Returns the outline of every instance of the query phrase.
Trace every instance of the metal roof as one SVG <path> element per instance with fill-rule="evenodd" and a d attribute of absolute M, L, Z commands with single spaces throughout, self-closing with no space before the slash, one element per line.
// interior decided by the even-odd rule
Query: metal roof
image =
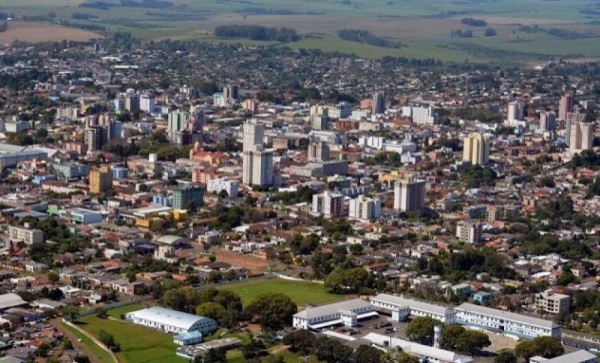
<path fill-rule="evenodd" d="M 371 299 L 371 301 L 379 301 L 390 304 L 405 306 L 411 309 L 421 311 L 438 315 L 449 315 L 453 314 L 453 309 L 445 306 L 433 304 L 418 300 L 405 298 L 404 297 L 387 294 L 379 294 Z"/>
<path fill-rule="evenodd" d="M 583 350 L 578 350 L 573 352 L 565 354 L 564 355 L 547 360 L 544 361 L 544 363 L 577 363 L 589 361 L 592 359 L 596 358 L 596 355 L 590 352 Z"/>
<path fill-rule="evenodd" d="M 531 325 L 549 329 L 559 328 L 561 326 L 551 321 L 520 314 L 510 312 L 486 307 L 469 303 L 464 303 L 454 309 L 461 311 L 471 312 L 503 319 L 520 323 L 526 323 Z"/>
<path fill-rule="evenodd" d="M 325 305 L 316 307 L 308 308 L 303 311 L 297 313 L 293 316 L 297 318 L 307 319 L 311 319 L 340 312 L 340 310 L 352 310 L 360 308 L 367 307 L 371 308 L 370 303 L 364 300 L 360 299 L 349 300 Z"/>
<path fill-rule="evenodd" d="M 8 293 L 6 294 L 0 295 L 0 310 L 2 310 L 27 304 L 28 303 L 19 296 L 19 295 L 12 293 Z"/>
<path fill-rule="evenodd" d="M 166 325 L 173 326 L 182 329 L 189 330 L 195 323 L 209 318 L 204 317 L 191 314 L 174 310 L 161 307 L 153 307 L 125 314 L 128 317 L 133 317 L 151 321 Z"/>

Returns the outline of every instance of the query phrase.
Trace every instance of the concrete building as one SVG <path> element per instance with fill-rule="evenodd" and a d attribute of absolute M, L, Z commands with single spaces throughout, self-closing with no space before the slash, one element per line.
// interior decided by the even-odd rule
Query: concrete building
<path fill-rule="evenodd" d="M 377 219 L 381 216 L 382 205 L 381 200 L 373 198 L 369 198 L 361 194 L 358 198 L 350 200 L 349 205 L 349 217 L 365 221 L 369 221 Z"/>
<path fill-rule="evenodd" d="M 187 186 L 174 189 L 173 194 L 172 203 L 173 209 L 186 209 L 191 206 L 198 208 L 203 206 L 203 190 L 199 187 Z"/>
<path fill-rule="evenodd" d="M 567 114 L 573 110 L 573 95 L 570 93 L 566 93 L 566 94 L 562 96 L 559 102 L 559 109 L 558 116 L 559 120 L 563 120 L 563 121 L 567 120 Z"/>
<path fill-rule="evenodd" d="M 329 118 L 327 115 L 315 114 L 310 116 L 310 121 L 311 129 L 316 130 L 327 130 L 329 127 Z"/>
<path fill-rule="evenodd" d="M 316 307 L 310 307 L 300 312 L 296 313 L 293 317 L 293 327 L 299 329 L 312 329 L 317 330 L 336 325 L 342 325 L 348 327 L 357 327 L 358 321 L 369 317 L 373 317 L 379 315 L 373 309 L 370 303 L 361 299 L 354 299 Z"/>
<path fill-rule="evenodd" d="M 437 124 L 438 120 L 438 116 L 435 112 L 433 106 L 428 106 L 426 107 L 412 107 L 411 116 L 413 123 L 420 125 L 433 125 Z"/>
<path fill-rule="evenodd" d="M 438 320 L 447 325 L 450 325 L 455 323 L 456 312 L 452 309 L 444 306 L 432 304 L 427 302 L 416 300 L 388 294 L 379 294 L 376 296 L 371 298 L 370 301 L 375 308 L 384 309 L 392 312 L 392 318 L 397 321 L 404 320 L 407 316 L 407 311 L 409 317 L 414 317 L 418 316 L 423 317 L 430 317 Z"/>
<path fill-rule="evenodd" d="M 43 243 L 43 230 L 29 228 L 26 226 L 24 227 L 8 225 L 8 237 L 10 241 L 15 242 L 22 242 L 28 245 L 35 243 Z"/>
<path fill-rule="evenodd" d="M 394 186 L 394 209 L 405 212 L 415 211 L 419 211 L 423 209 L 425 205 L 425 181 L 421 180 L 417 180 L 415 176 L 410 176 L 401 180 L 397 180 Z"/>
<path fill-rule="evenodd" d="M 514 125 L 519 121 L 523 120 L 524 116 L 524 107 L 525 105 L 521 102 L 515 101 L 508 103 L 508 113 L 507 117 L 508 125 Z"/>
<path fill-rule="evenodd" d="M 327 143 L 320 141 L 311 142 L 308 147 L 307 157 L 309 161 L 328 161 L 330 158 L 330 149 Z"/>
<path fill-rule="evenodd" d="M 576 351 L 564 354 L 560 356 L 554 358 L 548 359 L 538 356 L 530 358 L 529 363 L 592 363 L 598 363 L 598 357 L 594 353 L 584 350 L 576 350 Z"/>
<path fill-rule="evenodd" d="M 250 120 L 243 124 L 243 151 L 250 151 L 257 150 L 259 146 L 262 146 L 264 142 L 264 125 L 260 124 L 257 120 Z"/>
<path fill-rule="evenodd" d="M 527 338 L 535 338 L 541 336 L 551 336 L 560 339 L 561 335 L 561 326 L 551 321 L 491 308 L 481 306 L 469 303 L 464 303 L 454 309 L 456 312 L 456 323 L 466 325 L 477 327 L 497 332 L 504 334 Z"/>
<path fill-rule="evenodd" d="M 89 166 L 85 164 L 71 163 L 56 163 L 51 165 L 51 169 L 52 169 L 59 180 L 65 180 L 67 181 L 75 179 L 79 179 L 87 176 L 89 172 Z"/>
<path fill-rule="evenodd" d="M 198 331 L 203 335 L 208 335 L 217 330 L 217 323 L 212 319 L 170 309 L 159 307 L 150 308 L 136 311 L 125 314 L 125 319 L 135 324 L 141 325 L 168 333 L 182 334 L 194 331 Z"/>
<path fill-rule="evenodd" d="M 570 126 L 570 130 L 569 149 L 571 154 L 575 154 L 579 153 L 584 150 L 591 150 L 593 146 L 594 132 L 594 126 L 592 123 L 578 122 L 573 122 Z"/>
<path fill-rule="evenodd" d="M 473 358 L 471 357 L 458 354 L 451 351 L 440 349 L 437 345 L 439 340 L 435 340 L 434 347 L 413 342 L 382 334 L 372 332 L 361 338 L 377 345 L 383 349 L 392 349 L 395 351 L 401 351 L 412 356 L 419 358 L 419 362 L 446 363 L 470 363 L 474 362 Z"/>
<path fill-rule="evenodd" d="M 540 113 L 540 118 L 539 131 L 541 132 L 545 132 L 554 130 L 556 126 L 556 116 L 554 112 L 551 112 L 548 111 Z"/>
<path fill-rule="evenodd" d="M 212 179 L 208 181 L 207 186 L 207 191 L 213 193 L 219 193 L 222 191 L 226 191 L 229 197 L 238 197 L 238 182 L 235 180 L 230 180 L 222 178 L 217 179 Z"/>
<path fill-rule="evenodd" d="M 542 311 L 547 313 L 558 314 L 564 312 L 568 312 L 570 308 L 570 296 L 562 294 L 555 293 L 552 289 L 548 289 L 541 293 L 534 295 L 534 303 L 535 307 L 538 312 Z"/>
<path fill-rule="evenodd" d="M 93 169 L 89 172 L 89 183 L 90 193 L 97 194 L 105 193 L 108 190 L 112 188 L 112 172 L 109 166 L 104 165 L 99 168 Z"/>
<path fill-rule="evenodd" d="M 339 193 L 334 193 L 327 191 L 320 194 L 313 195 L 312 210 L 313 214 L 320 214 L 327 218 L 333 218 L 342 216 L 343 212 L 343 206 L 344 196 Z"/>
<path fill-rule="evenodd" d="M 144 112 L 149 114 L 154 113 L 156 104 L 155 101 L 155 96 L 152 94 L 142 94 L 140 97 L 140 110 Z"/>
<path fill-rule="evenodd" d="M 384 92 L 378 92 L 373 95 L 372 106 L 372 113 L 373 115 L 382 114 L 384 113 L 386 108 L 385 105 L 385 96 Z"/>
<path fill-rule="evenodd" d="M 482 224 L 477 221 L 465 221 L 458 224 L 456 234 L 457 238 L 462 242 L 476 245 L 482 242 L 482 234 L 483 236 L 482 228 Z"/>
<path fill-rule="evenodd" d="M 242 180 L 244 184 L 251 186 L 255 185 L 260 186 L 269 186 L 273 184 L 273 150 L 252 150 L 243 152 L 243 161 Z"/>
<path fill-rule="evenodd" d="M 168 113 L 168 119 L 167 130 L 169 134 L 181 131 L 185 129 L 186 122 L 190 116 L 188 112 L 180 110 L 176 110 Z"/>
<path fill-rule="evenodd" d="M 463 158 L 464 161 L 469 161 L 473 165 L 483 165 L 488 163 L 489 159 L 489 144 L 487 140 L 483 134 L 479 133 L 472 133 L 464 139 Z"/>

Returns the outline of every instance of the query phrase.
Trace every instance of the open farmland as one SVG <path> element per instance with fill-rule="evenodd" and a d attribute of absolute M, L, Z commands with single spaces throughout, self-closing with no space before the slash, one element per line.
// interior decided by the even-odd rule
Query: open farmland
<path fill-rule="evenodd" d="M 174 5 L 163 8 L 151 8 L 112 6 L 108 9 L 78 6 L 86 0 L 2 0 L 3 11 L 12 12 L 18 18 L 51 16 L 48 20 L 54 22 L 67 22 L 75 26 L 95 26 L 109 31 L 127 31 L 144 40 L 159 39 L 195 39 L 212 42 L 218 41 L 239 42 L 252 45 L 269 43 L 254 42 L 247 39 L 215 39 L 211 32 L 219 25 L 242 24 L 292 28 L 309 37 L 298 42 L 280 44 L 297 48 L 316 48 L 326 51 L 343 51 L 371 58 L 376 58 L 389 55 L 413 58 L 430 58 L 455 62 L 478 62 L 546 59 L 558 56 L 574 59 L 598 58 L 598 51 L 589 45 L 600 40 L 600 6 L 595 0 L 574 0 L 567 2 L 536 0 L 468 0 L 464 1 L 434 0 L 354 0 L 343 2 L 336 0 L 259 0 L 237 1 L 207 0 L 169 0 Z M 377 36 L 403 43 L 402 49 L 377 47 L 362 43 L 353 43 L 338 38 L 337 31 L 345 28 L 368 30 Z M 10 35 L 10 31 L 0 36 L 3 41 L 21 40 L 36 41 L 88 38 L 89 32 L 62 32 L 60 36 L 52 32 L 31 30 L 32 34 Z M 460 23 L 463 17 L 473 17 L 488 22 L 484 27 L 473 27 Z M 472 30 L 474 36 L 467 38 L 451 37 L 451 32 Z M 486 37 L 483 32 L 490 26 L 497 32 L 496 36 Z M 567 35 L 550 35 L 548 30 L 567 31 Z M 539 26 L 541 31 L 527 32 L 522 28 Z"/>
<path fill-rule="evenodd" d="M 86 41 L 91 39 L 100 38 L 98 34 L 84 30 L 67 27 L 45 23 L 37 23 L 17 21 L 13 22 L 9 22 L 7 31 L 0 32 L 0 43 L 5 44 L 14 42 L 15 40 L 27 42 L 58 42 L 63 40 L 72 41 Z"/>

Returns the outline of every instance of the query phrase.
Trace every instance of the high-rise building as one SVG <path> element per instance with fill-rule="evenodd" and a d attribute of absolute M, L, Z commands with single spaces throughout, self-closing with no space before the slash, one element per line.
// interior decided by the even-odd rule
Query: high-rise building
<path fill-rule="evenodd" d="M 482 239 L 482 224 L 477 221 L 465 221 L 467 222 L 462 222 L 457 225 L 457 229 L 456 234 L 457 238 L 462 242 L 473 244 L 477 244 L 481 243 Z"/>
<path fill-rule="evenodd" d="M 247 185 L 268 186 L 273 184 L 273 150 L 252 150 L 243 152 L 243 183 Z"/>
<path fill-rule="evenodd" d="M 89 177 L 89 185 L 90 193 L 95 194 L 99 194 L 104 193 L 112 187 L 112 172 L 107 164 L 101 167 L 90 170 Z"/>
<path fill-rule="evenodd" d="M 329 119 L 327 115 L 318 114 L 310 115 L 311 129 L 316 130 L 327 130 L 328 128 Z"/>
<path fill-rule="evenodd" d="M 481 165 L 486 164 L 489 160 L 489 145 L 486 139 L 483 134 L 479 133 L 472 133 L 464 139 L 463 158 L 464 161 L 469 161 L 473 165 Z"/>
<path fill-rule="evenodd" d="M 181 131 L 185 128 L 186 122 L 190 116 L 188 112 L 180 110 L 177 110 L 169 112 L 168 117 L 168 123 L 167 130 L 169 133 L 174 132 Z"/>
<path fill-rule="evenodd" d="M 550 131 L 555 129 L 556 123 L 556 117 L 554 112 L 551 112 L 547 111 L 545 112 L 541 112 L 540 114 L 540 118 L 539 131 L 542 132 Z"/>
<path fill-rule="evenodd" d="M 437 124 L 438 120 L 438 114 L 434 110 L 433 106 L 428 106 L 426 107 L 411 107 L 411 117 L 414 124 L 425 125 L 433 125 Z"/>
<path fill-rule="evenodd" d="M 381 200 L 367 197 L 362 195 L 354 199 L 350 200 L 349 205 L 349 217 L 358 219 L 366 221 L 370 221 L 379 218 L 381 214 L 382 205 Z"/>
<path fill-rule="evenodd" d="M 326 191 L 320 194 L 313 195 L 312 212 L 316 214 L 322 214 L 326 218 L 333 218 L 342 216 L 343 211 L 343 207 L 344 195 L 337 193 L 333 193 Z"/>
<path fill-rule="evenodd" d="M 593 146 L 593 137 L 594 125 L 590 123 L 580 122 L 573 122 L 570 126 L 570 132 L 569 147 L 571 154 L 579 153 L 584 150 L 591 150 Z"/>
<path fill-rule="evenodd" d="M 372 108 L 372 114 L 383 114 L 385 111 L 385 96 L 384 92 L 378 92 L 373 95 Z"/>
<path fill-rule="evenodd" d="M 243 126 L 243 173 L 242 178 L 244 184 L 249 185 L 267 186 L 273 184 L 273 151 L 264 149 L 263 145 L 264 133 L 264 126 L 255 120 L 246 122 Z"/>
<path fill-rule="evenodd" d="M 153 113 L 156 105 L 155 102 L 155 96 L 152 94 L 145 93 L 147 94 L 142 94 L 140 97 L 140 110 L 145 112 L 148 113 Z"/>
<path fill-rule="evenodd" d="M 423 209 L 425 205 L 425 181 L 421 180 L 417 180 L 415 176 L 410 176 L 401 180 L 397 180 L 394 186 L 394 209 L 401 211 L 419 211 Z"/>
<path fill-rule="evenodd" d="M 260 124 L 257 120 L 251 120 L 244 123 L 243 128 L 243 151 L 249 151 L 256 150 L 258 146 L 262 146 L 264 138 L 264 125 Z"/>
<path fill-rule="evenodd" d="M 314 141 L 309 144 L 308 149 L 307 156 L 308 160 L 313 161 L 328 161 L 330 158 L 330 149 L 327 143 L 320 141 Z"/>
<path fill-rule="evenodd" d="M 228 85 L 223 88 L 223 97 L 226 101 L 229 100 L 238 100 L 239 98 L 239 86 L 234 84 L 235 85 Z"/>
<path fill-rule="evenodd" d="M 524 104 L 521 102 L 515 101 L 508 103 L 508 116 L 507 118 L 509 125 L 513 125 L 516 121 L 521 121 L 524 117 Z"/>
<path fill-rule="evenodd" d="M 124 101 L 124 109 L 132 113 L 141 111 L 140 110 L 140 98 L 138 94 L 129 94 L 125 96 Z"/>
<path fill-rule="evenodd" d="M 89 151 L 93 151 L 100 150 L 104 144 L 104 128 L 101 126 L 92 126 L 85 129 L 85 143 Z"/>
<path fill-rule="evenodd" d="M 174 189 L 173 194 L 172 205 L 174 209 L 187 209 L 191 207 L 194 208 L 203 207 L 203 192 L 200 187 L 186 186 Z"/>
<path fill-rule="evenodd" d="M 558 116 L 559 120 L 563 120 L 563 121 L 567 120 L 567 117 L 568 113 L 572 111 L 573 107 L 573 98 L 572 94 L 568 93 L 566 93 L 566 94 L 562 96 L 559 102 L 559 111 Z"/>

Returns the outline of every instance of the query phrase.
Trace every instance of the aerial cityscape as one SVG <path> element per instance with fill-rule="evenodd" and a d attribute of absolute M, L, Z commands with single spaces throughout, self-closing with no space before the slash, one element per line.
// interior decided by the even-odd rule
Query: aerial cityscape
<path fill-rule="evenodd" d="M 599 363 L 600 345 L 600 117 L 600 7 L 596 1 L 436 0 L 347 0 L 215 1 L 171 0 L 5 0 L 0 3 L 0 301 L 0 363 L 227 363 L 338 363 Z"/>

